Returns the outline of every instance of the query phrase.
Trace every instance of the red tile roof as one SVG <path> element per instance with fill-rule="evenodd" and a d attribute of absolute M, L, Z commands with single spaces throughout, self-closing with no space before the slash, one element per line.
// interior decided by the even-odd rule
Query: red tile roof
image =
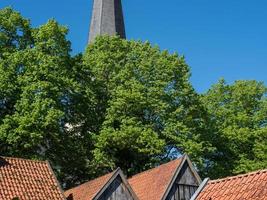
<path fill-rule="evenodd" d="M 133 190 L 139 199 L 140 200 L 161 200 L 161 199 L 166 191 L 176 171 L 182 162 L 183 159 L 181 158 L 159 166 L 155 168 L 141 173 L 136 175 L 129 179 L 128 180 Z"/>
<path fill-rule="evenodd" d="M 31 199 L 46 200 L 48 199 L 53 200 L 64 200 L 65 198 L 56 179 L 50 166 L 48 162 L 27 160 L 14 158 L 0 157 L 0 200 L 10 200 L 17 197 L 21 200 L 27 200 Z"/>
<path fill-rule="evenodd" d="M 113 172 L 93 180 L 85 183 L 81 185 L 66 191 L 65 194 L 66 198 L 67 197 L 70 195 L 72 195 L 74 200 L 90 200 L 94 198 L 100 191 L 111 178 L 113 176 L 114 172 Z"/>
<path fill-rule="evenodd" d="M 196 200 L 267 200 L 267 170 L 262 170 L 260 171 L 254 172 L 247 174 L 231 177 L 226 178 L 212 181 L 209 181 L 208 185 L 205 187 Z"/>
<path fill-rule="evenodd" d="M 159 200 L 162 198 L 176 171 L 182 162 L 182 158 L 181 158 L 159 166 L 153 169 L 143 172 L 132 177 L 128 181 L 131 187 L 139 200 Z M 92 200 L 112 177 L 114 173 L 113 172 L 93 180 L 76 187 L 65 192 L 65 196 L 67 197 L 72 194 L 74 200 Z"/>

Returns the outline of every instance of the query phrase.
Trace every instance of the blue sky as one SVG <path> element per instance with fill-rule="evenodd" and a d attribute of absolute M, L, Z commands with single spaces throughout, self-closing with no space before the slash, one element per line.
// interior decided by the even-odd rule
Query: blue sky
<path fill-rule="evenodd" d="M 143 40 L 147 40 L 163 49 L 167 49 L 171 52 L 177 52 L 181 55 L 185 56 L 188 64 L 190 65 L 192 74 L 191 81 L 197 91 L 203 92 L 208 89 L 221 78 L 225 78 L 231 84 L 234 80 L 245 79 L 255 79 L 259 81 L 264 81 L 267 85 L 267 28 L 266 24 L 267 14 L 267 0 L 225 0 L 221 1 L 207 0 L 123 0 L 127 37 L 128 39 Z M 38 26 L 45 23 L 49 18 L 54 18 L 62 24 L 68 26 L 70 30 L 69 38 L 72 43 L 73 53 L 83 52 L 87 41 L 90 18 L 91 14 L 92 0 L 0 0 L 0 8 L 11 6 L 23 14 L 23 16 L 30 18 L 33 26 Z"/>

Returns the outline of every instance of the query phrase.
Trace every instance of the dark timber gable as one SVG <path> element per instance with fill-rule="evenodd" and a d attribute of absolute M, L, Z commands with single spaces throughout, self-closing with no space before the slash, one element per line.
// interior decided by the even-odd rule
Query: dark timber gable
<path fill-rule="evenodd" d="M 138 200 L 137 196 L 136 196 L 128 182 L 124 176 L 123 173 L 119 167 L 114 173 L 114 174 L 110 179 L 100 191 L 93 199 L 94 200 Z"/>
<path fill-rule="evenodd" d="M 201 180 L 197 173 L 192 165 L 192 164 L 188 157 L 185 155 L 182 163 L 177 171 L 176 175 L 174 175 L 173 179 L 165 195 L 162 199 L 163 200 L 190 200 L 191 198 L 197 190 L 200 184 L 201 184 Z"/>
<path fill-rule="evenodd" d="M 109 185 L 105 190 L 100 196 L 99 198 L 95 199 L 96 200 L 134 200 L 134 198 L 132 194 L 128 188 L 127 185 L 125 185 L 121 177 L 119 176 L 117 176 Z"/>

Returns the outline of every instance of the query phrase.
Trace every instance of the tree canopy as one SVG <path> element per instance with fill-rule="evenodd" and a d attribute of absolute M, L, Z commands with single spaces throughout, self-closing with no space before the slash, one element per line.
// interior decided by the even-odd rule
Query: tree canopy
<path fill-rule="evenodd" d="M 80 180 L 80 176 L 86 176 L 87 165 L 85 161 L 90 155 L 88 152 L 91 146 L 89 137 L 71 133 L 67 125 L 82 121 L 84 121 L 79 107 L 82 102 L 77 102 L 80 96 L 81 85 L 76 78 L 75 64 L 78 57 L 72 58 L 70 55 L 70 42 L 66 40 L 67 28 L 60 26 L 55 20 L 49 20 L 46 24 L 36 28 L 32 28 L 29 21 L 25 19 L 18 13 L 9 8 L 0 11 L 0 23 L 1 36 L 0 42 L 2 51 L 0 57 L 0 105 L 1 109 L 0 116 L 0 148 L 1 155 L 22 157 L 40 159 L 47 159 L 52 162 L 61 180 L 67 184 L 73 184 L 73 182 Z M 90 98 L 85 94 L 82 99 L 85 101 Z M 83 108 L 89 111 L 86 106 L 90 102 L 89 100 Z"/>
<path fill-rule="evenodd" d="M 123 40 L 118 37 L 101 36 L 93 43 L 89 45 L 83 54 L 71 55 L 71 43 L 66 38 L 68 32 L 67 28 L 52 20 L 39 27 L 32 27 L 29 21 L 10 8 L 0 9 L 0 155 L 49 160 L 63 186 L 67 188 L 103 174 L 120 166 L 128 176 L 173 159 L 184 153 L 188 154 L 200 172 L 205 176 L 220 177 L 267 167 L 267 131 L 266 126 L 267 114 L 266 85 L 256 81 L 238 81 L 230 85 L 222 81 L 215 85 L 205 94 L 197 94 L 190 82 L 190 69 L 183 56 L 163 51 L 147 42 Z"/>
<path fill-rule="evenodd" d="M 177 156 L 182 153 L 188 153 L 197 164 L 203 164 L 202 156 L 205 151 L 210 151 L 209 144 L 205 137 L 207 131 L 205 125 L 206 117 L 204 108 L 201 105 L 199 97 L 192 87 L 189 81 L 190 74 L 189 69 L 184 59 L 176 54 L 170 54 L 166 51 L 162 51 L 157 47 L 153 47 L 148 42 L 144 43 L 140 42 L 123 40 L 117 37 L 100 37 L 91 46 L 90 44 L 84 55 L 84 64 L 86 68 L 90 69 L 98 86 L 95 92 L 101 99 L 99 100 L 100 104 L 105 106 L 103 114 L 103 120 L 100 131 L 96 136 L 96 141 L 94 155 L 98 168 L 114 168 L 118 166 L 125 170 L 127 174 L 132 174 L 143 170 L 165 160 L 169 159 L 171 155 Z"/>
<path fill-rule="evenodd" d="M 213 146 L 216 147 L 216 151 L 208 158 L 210 161 L 206 169 L 211 177 L 222 177 L 254 170 L 266 168 L 267 166 L 267 95 L 267 87 L 262 82 L 252 81 L 237 81 L 233 84 L 229 85 L 222 79 L 218 84 L 214 85 L 207 93 L 203 95 L 202 100 L 208 111 L 209 117 L 212 121 L 212 126 L 211 128 L 214 136 L 210 138 Z"/>

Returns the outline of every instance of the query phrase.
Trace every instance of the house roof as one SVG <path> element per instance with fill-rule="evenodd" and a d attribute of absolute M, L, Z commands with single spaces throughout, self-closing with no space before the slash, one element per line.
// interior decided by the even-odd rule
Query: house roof
<path fill-rule="evenodd" d="M 83 184 L 74 188 L 70 189 L 65 192 L 65 196 L 67 197 L 70 195 L 72 195 L 73 199 L 78 200 L 90 200 L 94 198 L 101 190 L 111 178 L 115 172 L 115 171 L 111 173 L 110 173 Z"/>
<path fill-rule="evenodd" d="M 132 177 L 132 178 L 128 179 L 129 183 L 134 191 L 138 197 L 139 200 L 161 200 L 169 186 L 177 170 L 181 164 L 183 160 L 183 158 L 178 159 L 165 164 L 159 166 L 153 169 L 145 171 Z"/>
<path fill-rule="evenodd" d="M 65 194 L 67 197 L 71 197 L 75 200 L 88 200 L 97 199 L 108 186 L 117 175 L 120 175 L 124 183 L 132 195 L 134 199 L 143 200 L 160 200 L 164 198 L 170 189 L 172 185 L 179 173 L 183 165 L 187 161 L 191 169 L 192 167 L 189 159 L 186 155 L 181 158 L 169 162 L 152 169 L 145 171 L 134 176 L 126 180 L 120 169 L 108 174 L 88 182 L 74 188 L 66 191 Z M 201 181 L 198 175 L 196 173 L 196 177 L 199 183 Z"/>
<path fill-rule="evenodd" d="M 196 200 L 267 200 L 267 170 L 262 170 L 260 171 L 254 172 L 242 175 L 230 177 L 222 179 L 210 181 L 209 180 L 208 184 L 202 191 Z"/>
<path fill-rule="evenodd" d="M 48 162 L 40 161 L 35 161 L 23 159 L 3 157 L 0 157 L 0 200 L 10 200 L 17 197 L 21 200 L 35 199 L 42 200 L 50 199 L 53 200 L 64 200 L 65 198 L 63 194 L 55 176 Z"/>

